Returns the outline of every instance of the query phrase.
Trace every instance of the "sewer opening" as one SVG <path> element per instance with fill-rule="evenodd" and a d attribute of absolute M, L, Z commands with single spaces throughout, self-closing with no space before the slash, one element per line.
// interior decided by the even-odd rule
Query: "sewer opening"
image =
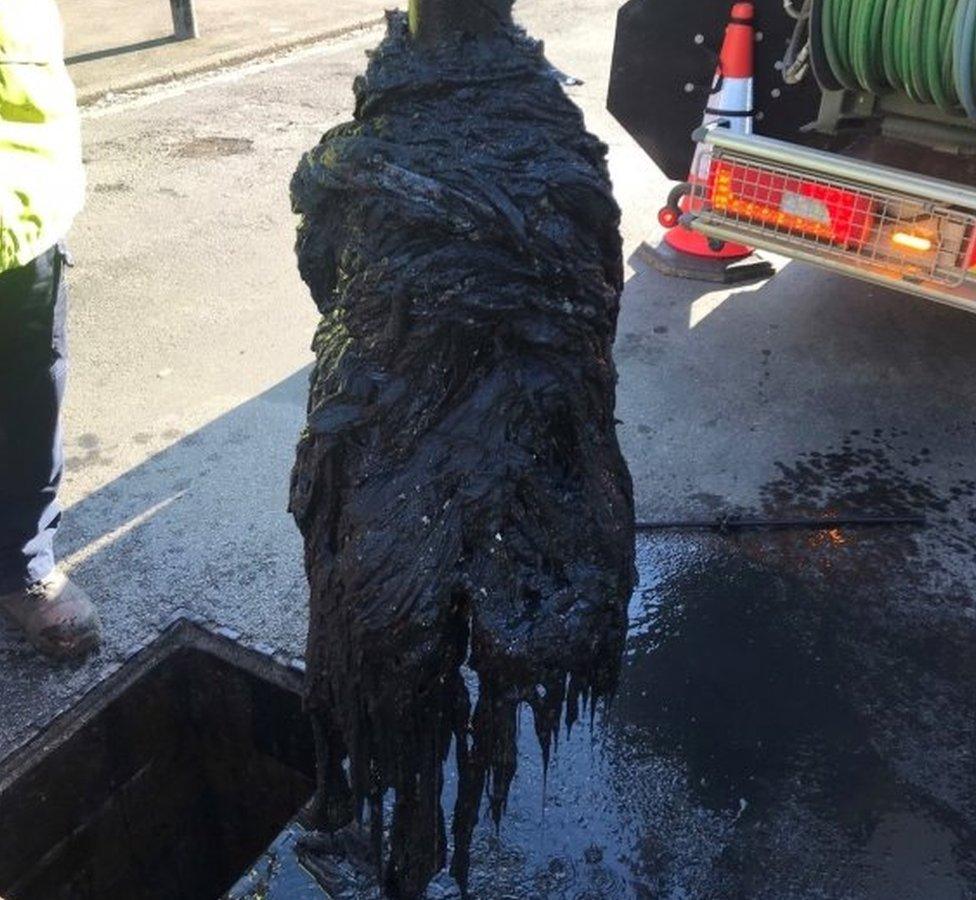
<path fill-rule="evenodd" d="M 13 757 L 0 764 L 0 896 L 9 900 L 207 900 L 225 893 L 311 797 L 314 789 L 314 748 L 310 725 L 301 708 L 299 674 L 185 622 L 174 627 Z"/>

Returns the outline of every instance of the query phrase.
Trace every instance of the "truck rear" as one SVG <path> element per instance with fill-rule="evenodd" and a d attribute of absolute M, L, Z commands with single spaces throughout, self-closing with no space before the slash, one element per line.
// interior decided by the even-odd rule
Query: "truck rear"
<path fill-rule="evenodd" d="M 720 48 L 730 9 L 729 0 L 630 0 L 619 14 L 608 108 L 669 177 L 680 183 L 660 218 L 666 227 L 683 226 L 705 237 L 713 253 L 737 244 L 763 249 L 967 309 L 976 305 L 976 0 L 759 0 L 755 1 L 753 97 L 749 129 L 732 119 L 702 115 L 724 78 Z"/>

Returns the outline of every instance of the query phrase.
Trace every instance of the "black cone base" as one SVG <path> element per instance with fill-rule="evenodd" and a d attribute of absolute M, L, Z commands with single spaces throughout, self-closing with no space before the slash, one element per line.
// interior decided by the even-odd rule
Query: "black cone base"
<path fill-rule="evenodd" d="M 738 260 L 713 259 L 680 252 L 663 241 L 655 247 L 644 242 L 637 250 L 637 256 L 648 265 L 664 275 L 727 285 L 762 280 L 773 276 L 777 272 L 771 263 L 753 254 Z"/>

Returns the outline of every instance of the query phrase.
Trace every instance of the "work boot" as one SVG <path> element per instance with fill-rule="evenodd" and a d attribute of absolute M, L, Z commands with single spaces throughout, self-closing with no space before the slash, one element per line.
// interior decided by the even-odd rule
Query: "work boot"
<path fill-rule="evenodd" d="M 100 621 L 91 599 L 59 569 L 55 569 L 49 576 L 37 583 L 14 593 L 0 596 L 0 610 L 25 633 L 28 640 L 37 650 L 54 659 L 63 660 L 81 657 L 95 649 L 100 644 Z"/>

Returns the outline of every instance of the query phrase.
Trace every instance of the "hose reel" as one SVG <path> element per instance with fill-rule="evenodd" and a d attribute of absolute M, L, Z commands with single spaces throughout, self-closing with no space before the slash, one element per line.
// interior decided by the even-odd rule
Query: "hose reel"
<path fill-rule="evenodd" d="M 787 12 L 799 19 L 795 33 L 810 35 L 800 51 L 791 45 L 791 54 L 783 63 L 784 78 L 796 73 L 796 60 L 805 61 L 804 51 L 809 54 L 817 80 L 825 90 L 865 91 L 876 95 L 901 94 L 919 104 L 933 104 L 949 115 L 964 115 L 976 122 L 976 0 L 811 0 L 798 10 L 787 0 Z"/>

